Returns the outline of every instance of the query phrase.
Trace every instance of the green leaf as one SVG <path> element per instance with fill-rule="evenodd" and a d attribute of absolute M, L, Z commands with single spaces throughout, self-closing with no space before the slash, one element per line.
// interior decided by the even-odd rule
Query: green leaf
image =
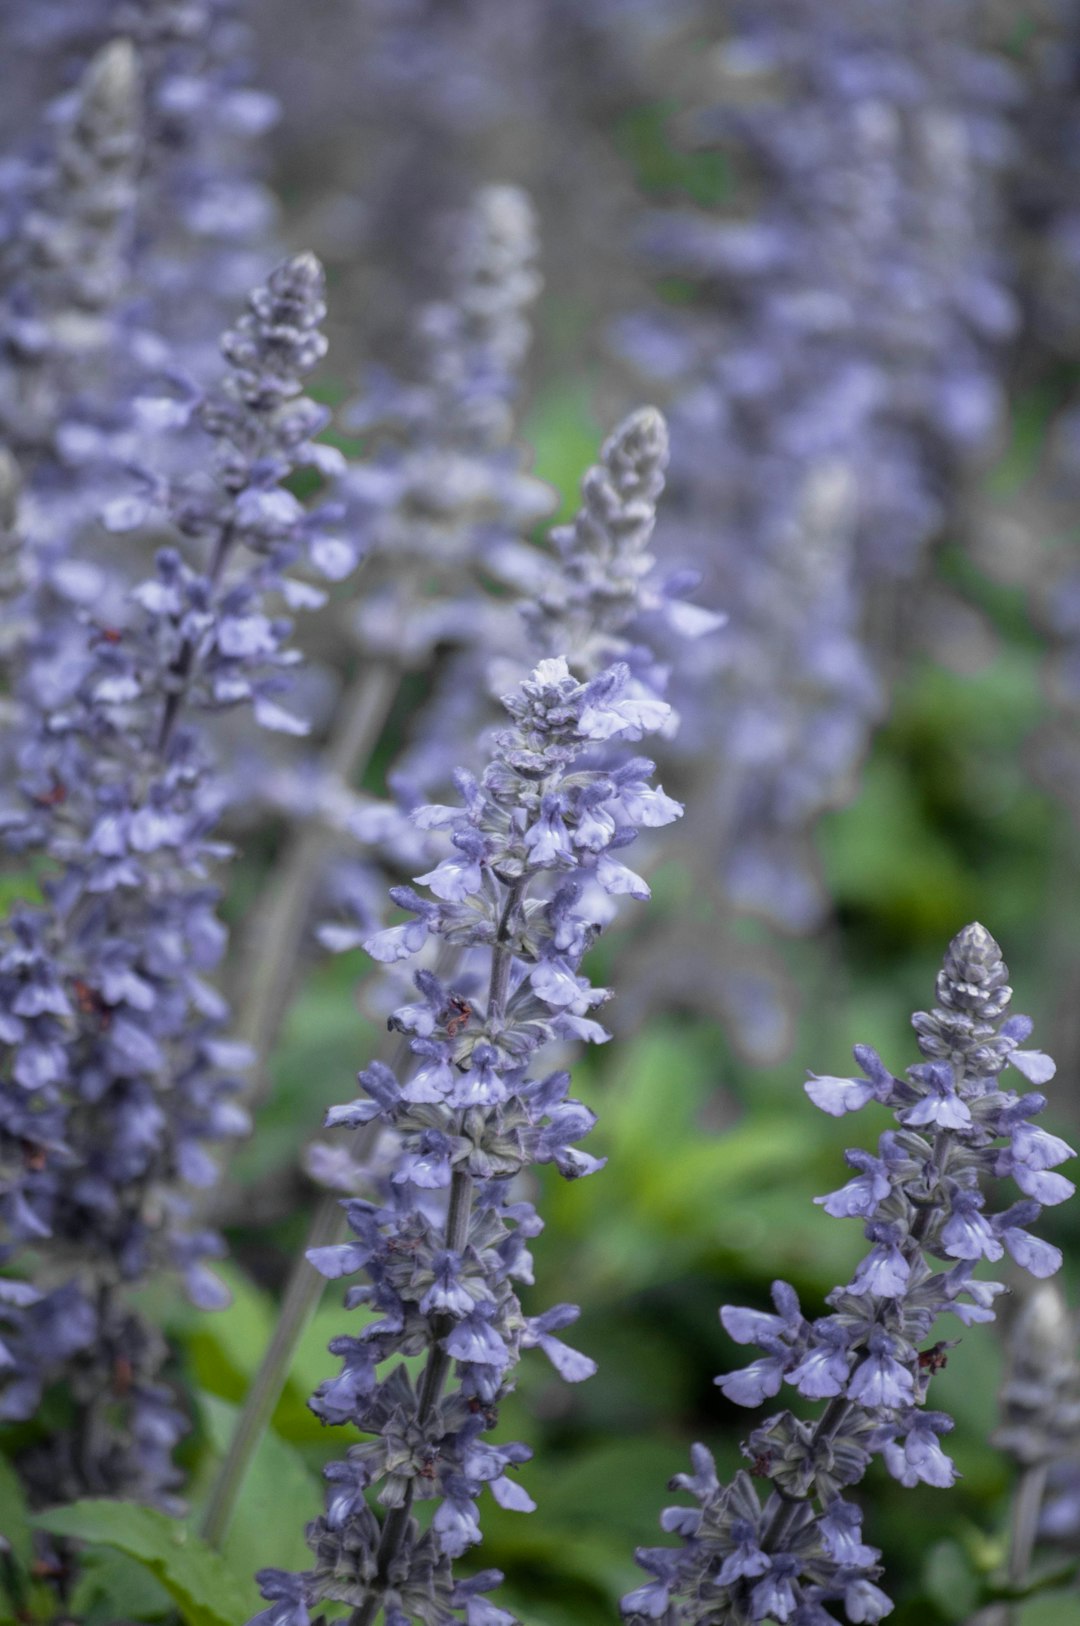
<path fill-rule="evenodd" d="M 29 1511 L 17 1475 L 8 1461 L 0 1456 L 0 1530 L 10 1546 L 12 1555 L 22 1569 L 29 1570 L 33 1556 L 32 1536 Z"/>
<path fill-rule="evenodd" d="M 113 1626 L 118 1620 L 144 1622 L 162 1620 L 175 1615 L 175 1606 L 168 1592 L 146 1567 L 122 1553 L 106 1549 L 86 1556 L 70 1606 L 71 1612 L 88 1626 Z"/>
<path fill-rule="evenodd" d="M 231 1302 L 222 1310 L 192 1318 L 187 1342 L 198 1382 L 202 1388 L 227 1400 L 236 1401 L 242 1399 L 259 1366 L 273 1331 L 275 1308 L 272 1298 L 256 1286 L 245 1273 L 228 1261 L 216 1268 L 231 1293 Z"/>
<path fill-rule="evenodd" d="M 292 1005 L 272 1061 L 273 1091 L 260 1108 L 258 1134 L 253 1136 L 230 1158 L 229 1177 L 232 1187 L 250 1185 L 269 1177 L 275 1169 L 295 1166 L 302 1143 L 320 1131 L 327 1108 L 353 1096 L 356 1068 L 370 1053 L 379 1035 L 357 1012 L 355 994 L 359 969 L 356 955 L 330 956 L 306 978 L 300 997 Z"/>
<path fill-rule="evenodd" d="M 234 1574 L 249 1576 L 267 1565 L 300 1571 L 310 1566 L 311 1554 L 303 1535 L 305 1525 L 323 1509 L 324 1494 L 321 1483 L 309 1469 L 297 1451 L 270 1429 L 265 1432 L 260 1441 L 221 1551 Z M 201 1394 L 198 1401 L 200 1413 L 218 1463 L 227 1449 L 236 1425 L 238 1409 L 213 1396 Z M 212 1476 L 208 1465 L 201 1482 L 208 1491 Z M 258 1606 L 253 1582 L 249 1615 Z M 193 1487 L 192 1500 L 199 1501 L 199 1487 Z"/>
<path fill-rule="evenodd" d="M 949 1620 L 958 1620 L 967 1617 L 977 1601 L 978 1587 L 970 1565 L 961 1546 L 955 1540 L 945 1539 L 935 1544 L 927 1556 L 924 1573 L 924 1583 L 929 1597 Z"/>
<path fill-rule="evenodd" d="M 236 1626 L 250 1616 L 247 1590 L 223 1559 L 182 1523 L 157 1511 L 126 1502 L 103 1499 L 90 1499 L 38 1513 L 33 1522 L 48 1533 L 111 1549 L 135 1559 L 165 1587 L 189 1626 Z"/>
<path fill-rule="evenodd" d="M 523 430 L 523 437 L 535 450 L 534 473 L 540 479 L 550 483 L 562 499 L 556 518 L 566 521 L 576 510 L 579 503 L 579 484 L 586 470 L 597 458 L 602 432 L 590 404 L 587 390 L 575 380 L 568 386 L 551 385 L 537 396 Z"/>

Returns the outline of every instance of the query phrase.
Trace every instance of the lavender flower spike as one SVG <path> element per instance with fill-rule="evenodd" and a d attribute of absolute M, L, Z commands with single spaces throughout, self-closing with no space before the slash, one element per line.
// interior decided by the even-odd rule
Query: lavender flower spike
<path fill-rule="evenodd" d="M 379 1316 L 332 1343 L 344 1370 L 317 1390 L 311 1408 L 328 1423 L 351 1423 L 367 1437 L 326 1470 L 330 1485 L 324 1514 L 307 1528 L 313 1567 L 299 1577 L 268 1569 L 258 1577 L 270 1606 L 256 1621 L 306 1626 L 309 1608 L 326 1600 L 348 1604 L 351 1626 L 369 1626 L 381 1609 L 387 1623 L 444 1626 L 452 1620 L 510 1626 L 513 1617 L 476 1597 L 500 1579 L 493 1571 L 454 1583 L 452 1562 L 481 1539 L 478 1501 L 485 1485 L 502 1507 L 526 1512 L 534 1505 L 512 1472 L 531 1455 L 524 1444 L 485 1442 L 522 1350 L 538 1346 L 568 1382 L 590 1376 L 594 1365 L 555 1336 L 577 1318 L 577 1308 L 562 1304 L 533 1318 L 524 1315 L 512 1283 L 532 1279 L 528 1242 L 543 1227 L 531 1204 L 519 1197 L 514 1180 L 529 1165 L 550 1163 L 571 1180 L 602 1166 L 575 1146 L 595 1122 L 591 1111 L 567 1097 L 568 1073 L 529 1076 L 532 1059 L 551 1040 L 607 1038 L 591 1013 L 608 995 L 581 975 L 580 964 L 597 931 L 582 900 L 589 879 L 616 894 L 626 890 L 620 851 L 635 833 L 622 790 L 643 777 L 641 759 L 615 760 L 611 742 L 663 727 L 669 708 L 636 695 L 628 667 L 620 664 L 581 684 L 562 657 L 546 660 L 503 702 L 511 717 L 480 780 L 458 775 L 463 806 L 419 808 L 417 823 L 448 834 L 449 854 L 419 881 L 433 897 L 398 888 L 393 895 L 415 918 L 370 938 L 367 951 L 382 962 L 407 958 L 431 936 L 472 951 L 486 966 L 487 994 L 482 1000 L 424 970 L 415 977 L 421 1000 L 396 1011 L 391 1023 L 410 1038 L 416 1064 L 402 1079 L 379 1061 L 360 1074 L 361 1100 L 330 1110 L 328 1124 L 355 1126 L 378 1121 L 394 1132 L 398 1144 L 380 1200 L 346 1200 L 351 1240 L 310 1250 L 309 1259 L 329 1279 L 362 1271 L 368 1282 L 348 1291 L 346 1308 L 371 1307 Z M 416 1500 L 436 1500 L 435 1514 L 422 1531 L 411 1510 Z M 427 1360 L 415 1385 L 399 1357 L 424 1354 Z M 377 1486 L 381 1523 L 365 1494 Z M 668 822 L 683 810 L 667 801 Z"/>
<path fill-rule="evenodd" d="M 289 620 L 272 612 L 278 595 L 302 607 L 315 590 L 287 573 L 320 526 L 281 483 L 302 464 L 323 465 L 327 449 L 310 444 L 326 415 L 303 391 L 304 376 L 324 354 L 321 268 L 311 255 L 299 255 L 277 269 L 223 339 L 228 374 L 194 409 L 207 437 L 207 472 L 171 478 L 146 470 L 144 498 L 123 498 L 109 510 L 113 528 L 171 523 L 178 544 L 160 550 L 154 570 L 106 622 L 99 606 L 73 622 L 64 660 L 20 671 L 14 753 L 19 805 L 0 820 L 7 848 L 44 857 L 41 907 L 17 905 L 0 925 L 0 1263 L 35 1269 L 34 1289 L 1 1307 L 0 1420 L 31 1418 L 46 1384 L 65 1379 L 74 1402 L 73 1420 L 19 1460 L 35 1499 L 124 1493 L 168 1507 L 177 1475 L 169 1451 L 186 1426 L 159 1374 L 166 1350 L 128 1305 L 127 1290 L 164 1267 L 181 1272 L 193 1302 L 209 1310 L 228 1298 L 206 1262 L 223 1252 L 222 1240 L 195 1223 L 191 1191 L 212 1184 L 218 1171 L 210 1149 L 246 1131 L 248 1118 L 236 1099 L 245 1050 L 228 1039 L 228 1007 L 207 980 L 226 946 L 211 871 L 229 851 L 214 837 L 220 802 L 215 755 L 195 713 L 251 706 L 256 724 L 271 728 L 303 726 L 276 702 L 284 672 L 299 656 L 288 646 Z"/>
<path fill-rule="evenodd" d="M 1054 1074 L 1049 1057 L 1019 1048 L 1032 1029 L 1028 1018 L 1006 1015 L 1012 995 L 1000 949 L 984 927 L 973 923 L 951 942 L 936 983 L 937 1007 L 912 1017 L 924 1061 L 896 1078 L 869 1047 L 855 1047 L 863 1079 L 813 1078 L 806 1088 L 817 1105 L 837 1116 L 875 1101 L 893 1111 L 897 1126 L 881 1134 L 876 1157 L 857 1149 L 846 1154 L 855 1178 L 820 1201 L 832 1216 L 861 1218 L 870 1248 L 850 1283 L 829 1295 L 830 1314 L 808 1322 L 789 1284 L 773 1284 L 774 1314 L 725 1306 L 720 1315 L 730 1336 L 763 1352 L 750 1366 L 716 1380 L 737 1404 L 758 1405 L 786 1383 L 825 1406 L 813 1425 L 782 1411 L 764 1420 L 743 1445 L 754 1475 L 772 1484 L 764 1506 L 746 1470 L 721 1487 L 706 1448 L 695 1447 L 693 1475 L 676 1475 L 671 1487 L 690 1491 L 700 1507 L 667 1509 L 661 1525 L 684 1539 L 681 1549 L 641 1549 L 637 1558 L 653 1579 L 623 1599 L 624 1617 L 681 1626 L 768 1621 L 817 1626 L 836 1619 L 825 1607 L 838 1602 L 850 1623 L 879 1622 L 894 1606 L 880 1586 L 879 1550 L 863 1543 L 860 1508 L 846 1497 L 877 1454 L 902 1485 L 950 1486 L 956 1470 L 939 1442 L 954 1421 L 926 1405 L 932 1377 L 944 1364 L 951 1339 L 926 1344 L 940 1315 L 951 1313 L 965 1326 L 994 1319 L 992 1301 L 1003 1285 L 975 1277 L 980 1259 L 999 1260 L 1005 1252 L 1039 1279 L 1053 1275 L 1062 1261 L 1058 1250 L 1029 1233 L 1043 1206 L 1071 1195 L 1072 1184 L 1052 1171 L 1073 1149 L 1032 1122 L 1047 1104 L 1040 1093 L 1018 1094 L 998 1082 L 1006 1067 L 1040 1083 Z M 990 1212 L 985 1183 L 1011 1175 L 1025 1195 L 1002 1212 Z"/>

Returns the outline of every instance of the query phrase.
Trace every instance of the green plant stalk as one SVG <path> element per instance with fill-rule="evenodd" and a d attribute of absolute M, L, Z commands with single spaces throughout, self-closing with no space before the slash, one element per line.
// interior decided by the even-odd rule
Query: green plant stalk
<path fill-rule="evenodd" d="M 1035 1545 L 1039 1517 L 1044 1499 L 1048 1467 L 1045 1461 L 1027 1467 L 1019 1479 L 1012 1508 L 1010 1549 L 1008 1563 L 1008 1580 L 1014 1588 L 1021 1588 L 1027 1580 Z M 1009 1602 L 1002 1611 L 1002 1626 L 1019 1626 L 1019 1604 Z"/>

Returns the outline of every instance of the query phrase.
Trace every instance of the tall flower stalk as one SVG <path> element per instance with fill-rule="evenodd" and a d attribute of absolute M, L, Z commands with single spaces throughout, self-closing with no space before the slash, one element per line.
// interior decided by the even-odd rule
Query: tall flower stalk
<path fill-rule="evenodd" d="M 80 414 L 100 396 L 99 407 L 112 406 L 109 371 L 117 368 L 118 307 L 129 286 L 142 136 L 140 65 L 130 41 L 117 38 L 91 58 L 77 87 L 55 110 L 55 134 L 46 157 L 12 159 L 15 178 L 5 199 L 4 241 L 0 256 L 3 290 L 0 324 L 4 341 L 0 377 L 0 430 L 29 477 L 46 461 L 54 488 L 68 451 L 69 467 L 79 461 Z"/>
<path fill-rule="evenodd" d="M 650 782 L 651 762 L 617 757 L 617 744 L 663 726 L 669 707 L 635 693 L 628 667 L 619 664 L 581 684 L 558 657 L 545 661 L 504 701 L 512 725 L 496 735 L 492 758 L 480 779 L 459 775 L 460 805 L 420 807 L 416 822 L 446 833 L 449 854 L 418 880 L 433 896 L 398 887 L 391 896 L 413 917 L 368 939 L 367 951 L 382 962 L 409 958 L 432 937 L 467 950 L 487 966 L 486 995 L 477 999 L 468 975 L 447 984 L 427 970 L 416 973 L 420 1002 L 397 1009 L 391 1023 L 410 1037 L 411 1067 L 399 1077 L 378 1062 L 361 1073 L 362 1100 L 330 1111 L 328 1125 L 380 1124 L 396 1137 L 389 1178 L 376 1198 L 345 1201 L 351 1240 L 308 1253 L 317 1270 L 331 1279 L 362 1271 L 368 1280 L 348 1293 L 345 1306 L 372 1313 L 356 1332 L 330 1344 L 343 1361 L 342 1375 L 321 1385 L 311 1404 L 323 1421 L 354 1424 L 368 1437 L 327 1470 L 330 1487 L 324 1514 L 307 1530 L 313 1567 L 299 1576 L 269 1569 L 258 1577 L 272 1606 L 258 1621 L 307 1626 L 309 1608 L 327 1599 L 351 1605 L 351 1626 L 369 1626 L 381 1610 L 388 1622 L 511 1619 L 478 1598 L 500 1579 L 494 1571 L 455 1584 L 452 1563 L 480 1538 L 478 1499 L 485 1484 L 502 1506 L 528 1511 L 532 1500 L 508 1473 L 530 1455 L 525 1445 L 484 1442 L 521 1350 L 538 1345 L 568 1381 L 584 1379 L 594 1367 L 553 1335 L 578 1317 L 576 1308 L 563 1304 L 536 1317 L 525 1316 L 512 1284 L 533 1279 L 527 1243 L 542 1228 L 532 1204 L 519 1198 L 513 1181 L 529 1165 L 552 1163 L 569 1179 L 601 1167 L 573 1144 L 591 1129 L 594 1115 L 567 1096 L 569 1074 L 529 1075 L 538 1053 L 552 1041 L 606 1039 L 592 1012 L 607 996 L 580 973 L 580 963 L 596 933 L 584 883 L 593 882 L 611 896 L 649 894 L 620 856 L 639 828 L 676 819 L 682 809 Z M 426 1356 L 415 1385 L 401 1364 L 385 1364 L 410 1353 Z M 412 1513 L 416 1500 L 440 1504 L 423 1532 Z M 384 1516 L 378 1520 L 365 1495 L 374 1487 Z"/>
<path fill-rule="evenodd" d="M 52 106 L 50 138 L 8 164 L 0 261 L 0 434 L 6 458 L 4 548 L 5 645 L 32 653 L 37 686 L 59 702 L 79 636 L 72 623 L 91 601 L 101 605 L 112 585 L 103 561 L 82 549 L 100 506 L 121 480 L 121 463 L 131 454 L 134 432 L 131 393 L 143 371 L 128 329 L 138 176 L 143 152 L 140 64 L 129 40 L 114 39 L 89 60 L 76 87 Z"/>
<path fill-rule="evenodd" d="M 170 1505 L 171 1447 L 186 1426 L 159 1374 L 165 1348 L 129 1305 L 127 1290 L 163 1267 L 179 1270 L 195 1304 L 212 1309 L 228 1299 L 206 1262 L 224 1250 L 220 1239 L 195 1224 L 189 1192 L 217 1178 L 211 1148 L 247 1130 L 247 1116 L 236 1100 L 246 1053 L 228 1038 L 228 1006 L 205 978 L 222 956 L 226 934 L 214 911 L 213 867 L 228 851 L 213 834 L 220 807 L 213 748 L 190 714 L 250 705 L 260 726 L 294 731 L 304 725 L 279 705 L 290 622 L 272 611 L 277 594 L 302 606 L 320 594 L 286 574 L 306 550 L 319 558 L 320 525 L 281 484 L 296 467 L 327 460 L 311 440 L 326 416 L 303 392 L 303 379 L 324 353 L 321 269 L 302 254 L 278 268 L 222 342 L 229 367 L 219 388 L 191 405 L 210 442 L 209 468 L 175 480 L 144 471 L 143 494 L 112 505 L 108 521 L 116 529 L 154 522 L 203 547 L 197 563 L 174 545 L 158 552 L 154 574 L 134 588 L 117 622 L 86 615 L 75 622 L 61 705 L 39 690 L 33 661 L 20 674 L 17 756 L 21 805 L 3 820 L 8 848 L 43 858 L 40 905 L 18 904 L 0 929 L 0 1038 L 5 1054 L 0 1100 L 0 1261 L 17 1263 L 28 1279 L 3 1283 L 0 1418 L 30 1419 L 48 1382 L 66 1380 L 74 1401 L 73 1425 L 32 1446 L 20 1463 L 35 1495 L 128 1494 Z"/>
<path fill-rule="evenodd" d="M 1052 1078 L 1055 1064 L 1041 1052 L 1020 1048 L 1032 1029 L 1027 1017 L 1007 1015 L 1012 993 L 999 947 L 984 927 L 973 923 L 951 942 L 936 984 L 937 1006 L 912 1018 L 924 1060 L 897 1078 L 870 1047 L 856 1046 L 859 1078 L 811 1077 L 805 1088 L 813 1103 L 837 1118 L 875 1102 L 892 1110 L 897 1126 L 881 1134 L 876 1154 L 856 1148 L 845 1154 L 854 1178 L 820 1201 L 831 1216 L 860 1218 L 870 1248 L 848 1284 L 829 1294 L 830 1314 L 808 1321 L 788 1283 L 773 1284 L 774 1313 L 725 1306 L 720 1316 L 730 1337 L 763 1351 L 752 1365 L 716 1380 L 730 1401 L 756 1407 L 789 1383 L 806 1399 L 825 1402 L 814 1423 L 782 1410 L 756 1427 L 742 1448 L 753 1467 L 722 1486 L 706 1447 L 693 1448 L 693 1473 L 677 1475 L 671 1486 L 691 1492 L 699 1506 L 667 1509 L 661 1523 L 683 1546 L 641 1550 L 637 1558 L 653 1579 L 622 1600 L 625 1618 L 691 1626 L 735 1626 L 763 1620 L 820 1626 L 835 1619 L 825 1606 L 839 1603 L 852 1623 L 879 1621 L 894 1607 L 880 1586 L 879 1551 L 862 1540 L 862 1510 L 848 1495 L 877 1455 L 900 1483 L 949 1487 L 957 1473 L 939 1440 L 954 1427 L 949 1415 L 927 1407 L 930 1386 L 954 1340 L 928 1342 L 941 1315 L 954 1315 L 965 1327 L 994 1320 L 993 1301 L 1004 1285 L 975 1275 L 980 1262 L 1009 1256 L 1039 1279 L 1060 1267 L 1060 1250 L 1029 1233 L 1043 1205 L 1063 1202 L 1075 1188 L 1053 1168 L 1074 1153 L 1066 1143 L 1033 1123 L 1047 1103 L 1038 1090 L 1019 1095 L 999 1082 L 1006 1067 L 1038 1085 Z M 991 1212 L 985 1185 L 1011 1176 L 1023 1195 L 1006 1210 Z M 763 1504 L 754 1479 L 769 1487 Z"/>
<path fill-rule="evenodd" d="M 698 632 L 719 619 L 667 598 L 652 578 L 653 560 L 648 550 L 668 454 L 666 424 L 656 409 L 644 408 L 630 415 L 605 442 L 600 460 L 583 479 L 583 505 L 573 524 L 555 531 L 556 550 L 547 556 L 526 547 L 500 549 L 493 562 L 522 595 L 518 605 L 543 654 L 551 654 L 560 641 L 570 650 L 573 674 L 584 681 L 596 677 L 602 663 L 618 657 L 627 662 L 635 692 L 643 699 L 659 701 L 665 673 L 629 631 L 643 611 L 663 608 L 675 616 L 684 610 L 704 619 L 692 629 Z M 303 1257 L 290 1274 L 272 1337 L 254 1380 L 204 1514 L 203 1533 L 213 1542 L 221 1541 L 258 1441 L 281 1395 L 299 1339 L 322 1294 L 323 1282 Z M 339 1202 L 331 1194 L 320 1199 L 307 1240 L 307 1256 L 338 1241 L 344 1225 Z M 380 1125 L 373 1122 L 357 1129 L 349 1150 L 353 1161 L 363 1168 L 374 1151 Z M 336 924 L 324 936 L 337 951 L 359 947 L 370 933 L 363 926 Z M 485 720 L 481 699 L 488 685 L 473 660 L 469 714 L 478 736 Z M 428 759 L 414 772 L 421 781 L 443 777 L 427 757 L 422 733 L 411 754 Z M 409 1058 L 397 1036 L 381 1060 L 397 1071 Z M 462 956 L 459 945 L 446 944 L 438 969 L 445 977 Z M 594 920 L 612 911 L 610 898 L 593 896 Z M 441 765 L 446 747 L 442 739 L 432 741 L 434 756 Z"/>

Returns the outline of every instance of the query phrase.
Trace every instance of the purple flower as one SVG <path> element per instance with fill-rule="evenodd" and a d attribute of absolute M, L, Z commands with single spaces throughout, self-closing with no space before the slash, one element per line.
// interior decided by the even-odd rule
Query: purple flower
<path fill-rule="evenodd" d="M 950 944 L 937 979 L 935 1008 L 912 1017 L 924 1061 L 898 1079 L 864 1046 L 855 1053 L 868 1078 L 812 1080 L 807 1092 L 836 1115 L 873 1097 L 892 1109 L 900 1128 L 881 1135 L 878 1157 L 855 1149 L 845 1154 L 857 1177 L 822 1201 L 830 1214 L 861 1219 L 871 1248 L 848 1285 L 829 1294 L 830 1315 L 805 1323 L 791 1289 L 774 1285 L 775 1314 L 724 1308 L 724 1326 L 736 1341 L 756 1344 L 764 1353 L 750 1366 L 716 1380 L 737 1403 L 756 1404 L 776 1394 L 785 1378 L 807 1398 L 828 1403 L 813 1424 L 782 1411 L 760 1424 L 743 1447 L 757 1477 L 773 1484 L 762 1505 L 754 1481 L 745 1472 L 723 1487 L 711 1472 L 673 1482 L 694 1495 L 700 1509 L 669 1509 L 662 1522 L 684 1545 L 669 1552 L 664 1575 L 664 1607 L 674 1618 L 705 1619 L 719 1605 L 742 1618 L 828 1622 L 827 1604 L 840 1604 L 851 1621 L 879 1622 L 893 1607 L 879 1585 L 878 1551 L 862 1542 L 861 1513 L 846 1497 L 878 1454 L 900 1484 L 949 1487 L 957 1472 L 938 1442 L 953 1420 L 925 1405 L 934 1374 L 946 1363 L 949 1340 L 921 1349 L 939 1315 L 952 1311 L 968 1325 L 993 1319 L 993 1298 L 1004 1289 L 973 1274 L 982 1258 L 999 1259 L 1005 1250 L 1038 1277 L 1060 1265 L 1060 1253 L 1025 1229 L 1039 1216 L 1039 1203 L 1027 1196 L 1001 1213 L 986 1212 L 994 1180 L 1012 1171 L 1020 1184 L 1071 1154 L 1066 1142 L 1033 1128 L 1029 1120 L 1046 1106 L 1042 1096 L 1017 1097 L 996 1084 L 1030 1023 L 1006 1015 L 1011 994 L 1000 950 L 983 926 L 968 925 Z M 624 1614 L 632 1620 L 646 1617 L 647 1589 L 623 1599 Z M 942 1271 L 940 1261 L 961 1261 Z"/>
<path fill-rule="evenodd" d="M 18 811 L 5 824 L 10 845 L 46 858 L 41 909 L 16 909 L 0 929 L 0 1039 L 9 1053 L 8 1084 L 0 1088 L 0 1136 L 26 1138 L 29 1154 L 5 1163 L 0 1192 L 6 1254 L 33 1238 L 54 1285 L 11 1334 L 12 1365 L 2 1382 L 8 1414 L 32 1412 L 43 1382 L 71 1380 L 74 1434 L 99 1442 L 89 1455 L 62 1428 L 25 1460 L 28 1480 L 53 1500 L 93 1493 L 140 1498 L 173 1510 L 178 1478 L 170 1453 L 187 1426 L 158 1380 L 166 1349 L 126 1302 L 128 1288 L 173 1268 L 200 1309 L 221 1308 L 229 1295 L 208 1264 L 224 1250 L 219 1238 L 195 1223 L 192 1191 L 216 1180 L 215 1148 L 247 1131 L 247 1115 L 235 1100 L 250 1052 L 225 1038 L 229 1007 L 207 980 L 225 947 L 211 876 L 227 850 L 214 836 L 221 809 L 215 755 L 199 715 L 276 694 L 295 655 L 285 647 L 290 623 L 265 609 L 303 550 L 302 511 L 290 496 L 269 534 L 265 513 L 249 524 L 250 491 L 267 497 L 314 455 L 310 440 L 325 417 L 303 394 L 303 377 L 324 353 L 321 269 L 311 255 L 300 255 L 275 271 L 222 342 L 228 365 L 219 386 L 192 401 L 192 423 L 204 430 L 205 467 L 195 472 L 185 452 L 168 474 L 146 473 L 160 526 L 173 525 L 178 546 L 161 549 L 153 576 L 114 606 L 106 596 L 65 619 L 70 648 L 79 650 L 62 707 L 41 679 L 33 647 L 19 673 Z M 117 1397 L 116 1371 L 130 1374 Z"/>
<path fill-rule="evenodd" d="M 493 736 L 491 759 L 479 778 L 459 775 L 460 806 L 427 807 L 420 821 L 453 851 L 416 879 L 439 897 L 435 905 L 410 888 L 395 888 L 393 898 L 415 916 L 417 948 L 432 934 L 489 962 L 487 999 L 463 994 L 426 969 L 416 974 L 420 1002 L 395 1009 L 390 1024 L 406 1038 L 412 1064 L 402 1081 L 378 1063 L 359 1075 L 368 1101 L 329 1113 L 328 1123 L 381 1125 L 391 1150 L 379 1201 L 344 1204 L 355 1242 L 309 1249 L 308 1260 L 327 1278 L 362 1271 L 366 1279 L 345 1301 L 375 1311 L 358 1338 L 336 1340 L 344 1371 L 319 1389 L 312 1406 L 325 1421 L 352 1423 L 363 1437 L 346 1462 L 331 1466 L 327 1509 L 307 1530 L 314 1566 L 294 1583 L 306 1607 L 339 1594 L 344 1580 L 354 1604 L 404 1622 L 415 1615 L 399 1599 L 415 1597 L 420 1614 L 445 1610 L 451 1563 L 481 1539 L 480 1498 L 486 1486 L 501 1507 L 526 1513 L 534 1506 L 527 1489 L 505 1471 L 528 1457 L 527 1447 L 484 1442 L 522 1351 L 538 1347 L 568 1383 L 591 1377 L 596 1363 L 556 1336 L 579 1315 L 568 1303 L 526 1318 L 514 1282 L 533 1280 L 527 1242 L 541 1227 L 532 1204 L 511 1195 L 512 1182 L 531 1165 L 551 1161 L 569 1179 L 603 1166 L 575 1146 L 594 1124 L 594 1114 L 568 1097 L 566 1072 L 529 1074 L 535 1055 L 604 996 L 579 969 L 597 930 L 584 884 L 604 857 L 634 838 L 633 810 L 655 817 L 644 764 L 633 764 L 637 801 L 616 808 L 623 758 L 607 741 L 645 726 L 630 668 L 622 663 L 582 683 L 562 657 L 551 657 L 504 698 L 509 724 Z M 465 1586 L 453 1593 L 473 1626 L 501 1626 L 501 1613 Z M 774 1293 L 778 1322 L 797 1340 L 803 1322 L 793 1290 L 779 1282 Z M 368 948 L 379 959 L 408 954 L 407 927 L 378 934 Z M 439 1502 L 422 1538 L 408 1512 L 420 1498 Z M 459 856 L 484 871 L 476 888 L 460 885 Z M 362 1493 L 376 1486 L 384 1512 L 381 1527 Z M 424 1355 L 424 1373 L 414 1381 L 401 1356 Z M 616 729 L 594 726 L 600 708 L 620 722 Z"/>

